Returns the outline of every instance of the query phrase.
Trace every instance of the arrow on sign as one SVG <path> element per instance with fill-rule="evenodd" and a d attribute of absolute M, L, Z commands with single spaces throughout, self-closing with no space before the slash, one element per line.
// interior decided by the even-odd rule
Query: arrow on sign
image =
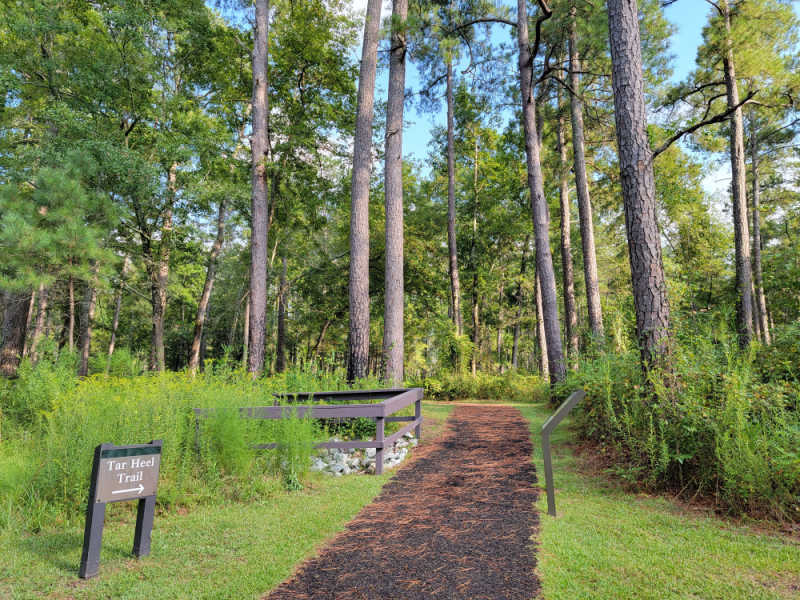
<path fill-rule="evenodd" d="M 115 490 L 110 493 L 112 494 L 118 494 L 132 492 L 137 492 L 137 494 L 141 494 L 144 490 L 144 486 L 140 483 L 140 485 L 136 488 L 127 489 L 123 490 Z"/>

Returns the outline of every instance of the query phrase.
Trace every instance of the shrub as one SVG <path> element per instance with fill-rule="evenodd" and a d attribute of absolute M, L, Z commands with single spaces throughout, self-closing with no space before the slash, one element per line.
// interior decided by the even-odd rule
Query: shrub
<path fill-rule="evenodd" d="M 605 353 L 581 364 L 556 391 L 559 399 L 579 386 L 588 393 L 576 412 L 576 423 L 580 435 L 610 449 L 618 462 L 614 470 L 646 487 L 678 490 L 687 495 L 702 494 L 715 499 L 719 506 L 733 513 L 767 514 L 784 519 L 800 520 L 800 418 L 797 386 L 775 378 L 775 371 L 753 361 L 762 351 L 740 353 L 735 340 L 717 332 L 717 336 L 703 335 L 685 340 L 675 348 L 672 371 L 667 377 L 654 372 L 645 383 L 638 361 L 638 353 L 617 354 Z"/>
<path fill-rule="evenodd" d="M 443 373 L 423 379 L 413 384 L 424 388 L 426 398 L 446 401 L 464 399 L 491 400 L 506 402 L 538 402 L 544 400 L 549 394 L 548 383 L 539 376 L 519 374 L 513 370 L 505 374 L 499 375 L 480 373 L 475 376 L 458 373 Z"/>

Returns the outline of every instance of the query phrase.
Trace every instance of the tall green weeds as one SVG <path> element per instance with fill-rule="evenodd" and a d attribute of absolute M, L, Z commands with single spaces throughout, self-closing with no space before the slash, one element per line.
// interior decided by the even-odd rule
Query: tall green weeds
<path fill-rule="evenodd" d="M 701 335 L 684 338 L 676 346 L 670 376 L 654 373 L 644 382 L 635 350 L 625 354 L 604 353 L 582 363 L 559 390 L 561 397 L 578 387 L 585 389 L 588 396 L 576 414 L 580 434 L 612 452 L 613 468 L 620 475 L 647 487 L 673 489 L 688 497 L 699 495 L 715 499 L 719 506 L 734 514 L 749 513 L 800 522 L 800 386 L 783 378 L 792 373 L 791 366 L 777 368 L 762 362 L 773 353 L 758 347 L 742 354 L 733 336 L 708 331 Z"/>
<path fill-rule="evenodd" d="M 344 379 L 290 371 L 279 376 L 253 381 L 248 375 L 237 370 L 223 368 L 193 377 L 180 373 L 126 377 L 96 375 L 80 381 L 72 375 L 74 366 L 41 362 L 34 368 L 23 364 L 19 379 L 0 388 L 0 414 L 4 415 L 3 436 L 0 446 L 0 527 L 16 525 L 33 531 L 55 522 L 81 519 L 85 506 L 93 448 L 100 443 L 130 444 L 162 439 L 164 443 L 158 495 L 160 507 L 188 506 L 221 498 L 239 498 L 274 492 L 284 486 L 298 487 L 306 473 L 313 442 L 320 433 L 311 420 L 295 418 L 280 421 L 239 418 L 239 407 L 271 405 L 277 392 L 346 389 Z M 254 451 L 251 445 L 277 441 L 278 451 Z M 208 417 L 196 421 L 192 408 L 208 409 Z M 273 472 L 278 472 L 282 481 L 276 489 Z M 375 381 L 365 381 L 364 386 L 375 386 Z"/>

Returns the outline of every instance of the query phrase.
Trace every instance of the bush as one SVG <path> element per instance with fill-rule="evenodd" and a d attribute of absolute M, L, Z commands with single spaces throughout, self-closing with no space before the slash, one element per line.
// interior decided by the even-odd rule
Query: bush
<path fill-rule="evenodd" d="M 94 448 L 100 443 L 131 444 L 160 439 L 164 441 L 158 496 L 159 507 L 189 506 L 222 498 L 240 499 L 275 493 L 284 485 L 296 488 L 305 476 L 314 439 L 322 434 L 310 419 L 264 420 L 239 418 L 238 407 L 273 404 L 273 392 L 346 389 L 344 378 L 291 371 L 275 377 L 256 380 L 239 370 L 227 368 L 216 374 L 167 373 L 134 377 L 115 377 L 98 374 L 80 381 L 73 376 L 74 365 L 41 362 L 34 367 L 24 364 L 16 381 L 3 383 L 0 409 L 5 416 L 0 456 L 0 526 L 15 524 L 33 531 L 57 521 L 69 522 L 83 517 Z M 278 441 L 279 451 L 253 451 L 252 444 Z M 192 408 L 209 408 L 209 417 L 196 422 Z M 376 387 L 376 380 L 361 381 L 363 387 Z M 282 483 L 276 486 L 270 471 L 280 475 Z"/>
<path fill-rule="evenodd" d="M 501 402 L 540 402 L 547 398 L 549 391 L 548 383 L 539 376 L 523 375 L 512 370 L 503 375 L 496 375 L 480 373 L 475 376 L 457 373 L 444 373 L 426 378 L 413 384 L 424 388 L 426 398 L 430 399 L 447 401 L 464 399 L 493 400 Z"/>
<path fill-rule="evenodd" d="M 638 353 L 604 354 L 582 364 L 556 392 L 559 399 L 580 386 L 588 395 L 575 414 L 580 436 L 594 441 L 609 450 L 617 462 L 615 471 L 645 487 L 678 490 L 687 495 L 701 494 L 715 499 L 719 506 L 734 514 L 746 512 L 800 521 L 800 400 L 797 386 L 774 376 L 776 371 L 754 361 L 758 352 L 740 353 L 734 339 L 718 334 L 686 339 L 675 350 L 672 373 L 667 377 L 656 373 L 645 383 L 638 361 Z"/>

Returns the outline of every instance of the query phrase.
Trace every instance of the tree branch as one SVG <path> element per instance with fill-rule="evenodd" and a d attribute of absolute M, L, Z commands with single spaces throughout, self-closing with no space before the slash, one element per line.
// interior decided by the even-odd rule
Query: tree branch
<path fill-rule="evenodd" d="M 734 112 L 749 101 L 759 92 L 757 91 L 750 92 L 744 100 L 723 112 L 718 114 L 711 118 L 703 120 L 687 128 L 680 131 L 672 136 L 663 144 L 653 151 L 652 156 L 653 160 L 661 153 L 668 149 L 671 145 L 685 135 L 693 132 L 707 125 L 720 122 L 725 120 Z"/>

